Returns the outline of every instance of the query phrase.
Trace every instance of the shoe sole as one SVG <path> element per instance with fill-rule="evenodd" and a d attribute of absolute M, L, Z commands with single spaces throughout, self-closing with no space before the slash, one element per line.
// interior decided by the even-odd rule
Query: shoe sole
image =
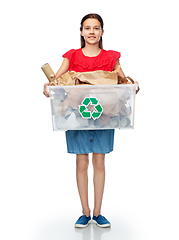
<path fill-rule="evenodd" d="M 75 227 L 78 228 L 84 228 L 88 226 L 91 222 L 91 220 L 89 220 L 89 221 L 86 225 L 80 224 L 75 224 Z"/>
<path fill-rule="evenodd" d="M 96 224 L 98 227 L 104 228 L 111 227 L 111 224 L 110 223 L 101 225 L 96 222 L 98 221 L 92 220 L 92 223 Z"/>

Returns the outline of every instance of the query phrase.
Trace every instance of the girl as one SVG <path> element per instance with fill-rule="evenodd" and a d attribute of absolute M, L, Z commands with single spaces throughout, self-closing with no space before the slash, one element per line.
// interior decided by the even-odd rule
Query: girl
<path fill-rule="evenodd" d="M 76 154 L 76 172 L 77 184 L 82 207 L 83 215 L 79 218 L 75 224 L 75 227 L 86 227 L 91 221 L 89 204 L 88 203 L 88 173 L 87 175 L 89 160 L 89 153 L 92 153 L 92 160 L 94 171 L 94 205 L 92 221 L 100 227 L 110 227 L 111 225 L 107 219 L 101 215 L 101 209 L 105 179 L 105 166 L 104 162 L 106 153 L 113 151 L 114 129 L 104 130 L 74 130 L 66 131 L 66 140 L 68 153 Z M 82 18 L 80 32 L 81 30 L 81 48 L 76 50 L 72 49 L 63 55 L 64 60 L 60 68 L 57 72 L 55 77 L 58 78 L 68 71 L 85 72 L 100 70 L 109 71 L 115 70 L 119 65 L 120 52 L 103 50 L 102 37 L 104 33 L 103 26 L 103 19 L 97 14 L 89 14 Z M 44 86 L 44 95 L 49 98 L 49 94 L 47 90 L 48 82 Z M 122 78 L 126 78 L 121 68 L 117 75 Z"/>

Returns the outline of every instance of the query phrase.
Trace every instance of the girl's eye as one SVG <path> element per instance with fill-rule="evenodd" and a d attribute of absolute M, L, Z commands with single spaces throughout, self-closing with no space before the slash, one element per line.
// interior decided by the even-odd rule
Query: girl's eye
<path fill-rule="evenodd" d="M 100 27 L 95 27 L 94 30 L 99 31 L 100 29 Z M 83 29 L 87 30 L 90 30 L 90 27 L 86 27 Z"/>

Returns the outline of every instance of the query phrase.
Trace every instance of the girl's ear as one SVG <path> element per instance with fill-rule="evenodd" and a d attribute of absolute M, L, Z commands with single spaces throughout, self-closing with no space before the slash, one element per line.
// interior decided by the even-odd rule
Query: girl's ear
<path fill-rule="evenodd" d="M 83 36 L 84 38 L 83 31 L 81 31 L 81 32 L 81 36 Z"/>
<path fill-rule="evenodd" d="M 104 29 L 101 33 L 101 35 L 102 37 L 104 33 Z"/>

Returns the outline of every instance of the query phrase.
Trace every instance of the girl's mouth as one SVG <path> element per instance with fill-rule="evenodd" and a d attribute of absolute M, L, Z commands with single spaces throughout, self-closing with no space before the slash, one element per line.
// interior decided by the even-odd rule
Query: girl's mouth
<path fill-rule="evenodd" d="M 97 38 L 94 36 L 89 36 L 88 38 L 93 39 Z"/>

